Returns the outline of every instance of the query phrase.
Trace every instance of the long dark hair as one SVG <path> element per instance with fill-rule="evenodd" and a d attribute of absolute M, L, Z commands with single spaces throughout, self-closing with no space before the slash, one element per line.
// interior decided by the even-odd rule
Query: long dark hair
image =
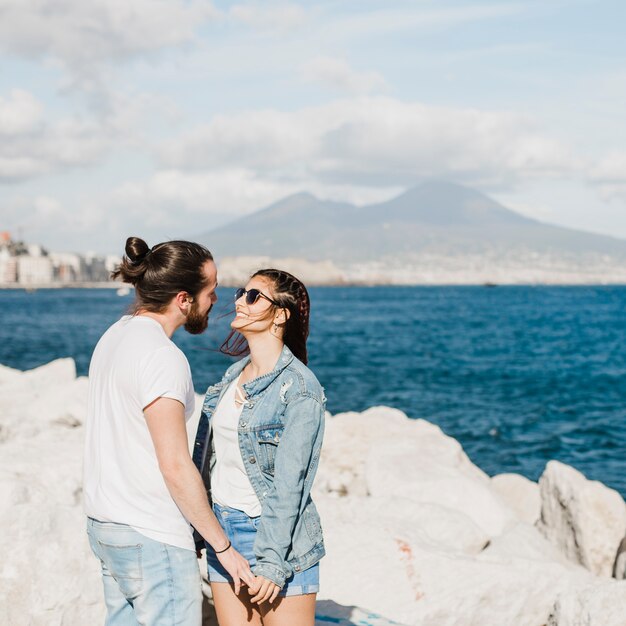
<path fill-rule="evenodd" d="M 156 313 L 162 313 L 177 293 L 185 290 L 193 298 L 206 286 L 207 282 L 202 270 L 205 263 L 213 259 L 212 254 L 202 245 L 186 241 L 170 241 L 157 244 L 151 248 L 144 240 L 138 237 L 129 237 L 126 242 L 125 255 L 121 263 L 111 274 L 112 279 L 120 278 L 125 282 L 135 286 L 136 299 L 131 311 L 136 312 L 140 309 Z"/>
<path fill-rule="evenodd" d="M 254 273 L 251 278 L 260 276 L 268 279 L 271 286 L 273 299 L 278 306 L 272 304 L 265 317 L 272 318 L 278 308 L 285 308 L 291 313 L 283 325 L 283 342 L 299 360 L 307 365 L 308 359 L 306 343 L 309 333 L 310 301 L 307 289 L 300 280 L 288 272 L 276 269 L 261 269 Z M 249 348 L 244 336 L 233 329 L 220 348 L 220 352 L 233 356 L 240 356 L 249 353 Z"/>

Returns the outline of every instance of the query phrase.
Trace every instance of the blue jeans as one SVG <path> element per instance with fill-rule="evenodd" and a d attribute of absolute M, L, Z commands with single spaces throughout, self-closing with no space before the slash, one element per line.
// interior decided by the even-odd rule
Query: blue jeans
<path fill-rule="evenodd" d="M 92 550 L 101 563 L 107 613 L 106 626 L 200 626 L 202 619 L 202 593 L 200 572 L 195 552 L 155 541 L 137 532 L 127 525 L 100 521 L 87 518 L 87 531 Z"/>

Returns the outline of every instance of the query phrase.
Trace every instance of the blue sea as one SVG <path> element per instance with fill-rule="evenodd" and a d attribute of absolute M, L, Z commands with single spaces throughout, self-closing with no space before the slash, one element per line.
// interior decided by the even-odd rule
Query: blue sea
<path fill-rule="evenodd" d="M 326 389 L 330 412 L 359 411 L 379 404 L 398 408 L 412 418 L 425 418 L 459 440 L 472 460 L 490 474 L 516 471 L 536 480 L 549 459 L 558 459 L 626 494 L 626 287 L 332 287 L 311 289 L 312 317 L 309 345 L 310 365 Z M 0 363 L 19 369 L 30 369 L 60 357 L 74 357 L 79 374 L 86 374 L 91 353 L 99 337 L 131 304 L 132 296 L 119 297 L 114 290 L 69 290 L 0 291 Z M 222 288 L 206 334 L 193 337 L 180 330 L 174 339 L 189 357 L 198 393 L 217 380 L 232 360 L 216 351 L 227 333 L 234 290 Z"/>

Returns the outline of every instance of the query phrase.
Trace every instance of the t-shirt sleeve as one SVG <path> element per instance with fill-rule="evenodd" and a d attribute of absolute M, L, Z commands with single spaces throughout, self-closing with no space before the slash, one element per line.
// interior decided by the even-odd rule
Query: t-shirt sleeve
<path fill-rule="evenodd" d="M 139 397 L 142 409 L 161 397 L 170 398 L 181 402 L 185 408 L 185 413 L 189 414 L 193 409 L 194 395 L 191 374 L 187 359 L 177 348 L 167 346 L 159 349 L 146 356 L 141 362 L 138 380 L 139 386 Z"/>

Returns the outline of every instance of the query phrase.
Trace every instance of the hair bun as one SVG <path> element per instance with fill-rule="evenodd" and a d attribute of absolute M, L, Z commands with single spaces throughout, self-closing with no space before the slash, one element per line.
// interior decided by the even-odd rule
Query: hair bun
<path fill-rule="evenodd" d="M 136 265 L 141 263 L 146 257 L 150 251 L 150 248 L 144 240 L 138 237 L 129 237 L 126 242 L 125 248 L 125 252 L 130 262 Z"/>

